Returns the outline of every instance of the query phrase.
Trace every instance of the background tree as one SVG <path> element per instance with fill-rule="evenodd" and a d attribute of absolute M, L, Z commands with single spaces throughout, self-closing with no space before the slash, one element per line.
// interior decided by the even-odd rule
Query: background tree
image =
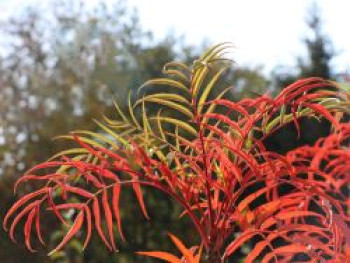
<path fill-rule="evenodd" d="M 262 72 L 262 68 L 260 67 L 251 68 L 247 67 L 241 67 L 237 66 L 228 71 L 225 77 L 226 81 L 232 85 L 232 90 L 231 99 L 236 101 L 243 98 L 254 97 L 259 96 L 267 92 L 270 86 L 270 81 Z"/>
<path fill-rule="evenodd" d="M 292 83 L 299 78 L 312 77 L 320 77 L 326 79 L 333 79 L 336 73 L 332 71 L 332 60 L 336 54 L 331 40 L 323 30 L 323 23 L 321 10 L 315 2 L 310 7 L 305 21 L 310 35 L 303 40 L 306 50 L 306 57 L 298 57 L 295 70 L 289 67 L 280 66 L 276 68 L 272 74 L 276 91 Z"/>
<path fill-rule="evenodd" d="M 324 34 L 322 27 L 323 22 L 320 10 L 315 2 L 310 10 L 306 21 L 309 29 L 311 32 L 312 36 L 303 40 L 307 49 L 307 57 L 306 61 L 299 59 L 300 77 L 321 77 L 325 79 L 332 79 L 334 75 L 331 64 L 332 60 L 335 55 L 335 52 L 331 41 L 328 36 Z"/>

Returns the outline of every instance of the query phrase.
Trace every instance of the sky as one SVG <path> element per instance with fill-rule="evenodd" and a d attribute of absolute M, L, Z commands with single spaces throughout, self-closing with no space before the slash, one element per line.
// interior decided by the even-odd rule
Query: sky
<path fill-rule="evenodd" d="M 296 56 L 305 54 L 305 47 L 302 43 L 303 38 L 309 34 L 305 22 L 307 11 L 313 2 L 308 0 L 217 0 L 213 1 L 197 0 L 179 0 L 175 1 L 157 0 L 146 1 L 142 0 L 129 0 L 130 4 L 138 8 L 142 26 L 154 32 L 155 36 L 161 38 L 170 32 L 180 35 L 184 35 L 187 42 L 196 45 L 205 39 L 213 43 L 228 41 L 234 43 L 236 48 L 233 52 L 233 57 L 239 65 L 262 65 L 268 70 L 279 64 L 294 64 Z M 324 31 L 332 40 L 338 55 L 334 60 L 334 65 L 338 71 L 350 70 L 350 21 L 349 17 L 350 9 L 350 0 L 320 0 L 316 1 L 320 8 L 324 23 Z"/>
<path fill-rule="evenodd" d="M 129 6 L 137 9 L 143 29 L 150 30 L 157 39 L 163 39 L 171 33 L 177 36 L 183 36 L 186 43 L 199 47 L 205 40 L 212 44 L 229 41 L 235 45 L 232 56 L 238 65 L 245 66 L 262 66 L 265 71 L 270 71 L 277 65 L 294 65 L 295 57 L 305 55 L 305 47 L 301 42 L 309 33 L 306 26 L 305 20 L 307 16 L 307 11 L 313 1 L 320 6 L 324 24 L 324 31 L 331 39 L 338 55 L 333 62 L 334 69 L 338 72 L 350 71 L 350 45 L 349 26 L 350 0 L 217 0 L 213 1 L 201 0 L 178 0 L 174 1 L 162 0 L 126 0 Z M 0 16 L 4 17 L 15 11 L 24 3 L 41 2 L 37 0 L 0 0 Z"/>

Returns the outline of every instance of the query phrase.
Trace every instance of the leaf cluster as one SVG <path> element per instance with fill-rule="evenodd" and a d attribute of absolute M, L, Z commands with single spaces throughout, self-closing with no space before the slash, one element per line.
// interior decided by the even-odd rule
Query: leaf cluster
<path fill-rule="evenodd" d="M 139 254 L 155 257 L 171 262 L 226 262 L 246 244 L 253 245 L 245 262 L 253 262 L 258 259 L 264 262 L 289 262 L 301 258 L 314 262 L 329 260 L 333 262 L 346 261 L 349 257 L 349 195 L 348 191 L 350 163 L 349 149 L 350 125 L 344 122 L 344 116 L 349 113 L 349 94 L 335 83 L 318 78 L 301 79 L 287 87 L 274 99 L 267 94 L 251 99 L 247 98 L 234 102 L 225 98 L 225 94 L 231 91 L 230 85 L 216 96 L 212 96 L 219 80 L 232 62 L 224 57 L 230 43 L 222 43 L 211 48 L 190 66 L 177 62 L 167 63 L 164 68 L 165 77 L 152 79 L 140 86 L 139 96 L 134 102 L 131 93 L 128 99 L 128 108 L 125 113 L 116 102 L 115 107 L 118 118 L 112 119 L 105 116 L 103 121 L 95 121 L 101 132 L 78 130 L 62 138 L 75 141 L 78 146 L 60 152 L 47 161 L 32 168 L 18 180 L 15 189 L 27 181 L 39 181 L 40 187 L 20 198 L 7 213 L 4 224 L 13 240 L 16 226 L 23 218 L 25 242 L 29 250 L 33 250 L 31 236 L 33 227 L 39 241 L 44 244 L 40 224 L 41 211 L 51 214 L 64 224 L 68 224 L 63 215 L 68 212 L 73 214 L 74 220 L 63 239 L 50 254 L 62 249 L 74 236 L 86 233 L 83 243 L 84 249 L 89 242 L 94 228 L 109 250 L 118 251 L 114 236 L 118 234 L 124 240 L 120 208 L 120 195 L 125 187 L 132 187 L 144 217 L 149 218 L 142 191 L 143 187 L 152 187 L 167 194 L 183 207 L 183 212 L 180 216 L 190 218 L 201 240 L 199 245 L 188 250 L 175 236 L 169 235 L 183 255 L 182 259 L 164 252 L 139 252 Z M 300 118 L 325 119 L 332 125 L 332 133 L 327 137 L 319 140 L 315 145 L 301 147 L 282 155 L 266 150 L 264 140 L 288 124 L 294 124 L 300 134 Z M 159 110 L 151 114 L 147 111 L 148 105 L 157 105 Z M 146 92 L 151 85 L 153 93 Z"/>

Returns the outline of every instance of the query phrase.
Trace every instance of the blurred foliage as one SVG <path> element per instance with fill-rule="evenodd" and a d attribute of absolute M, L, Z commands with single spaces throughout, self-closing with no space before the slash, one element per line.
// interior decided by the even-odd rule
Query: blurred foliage
<path fill-rule="evenodd" d="M 236 101 L 241 99 L 245 97 L 256 97 L 261 95 L 268 91 L 270 85 L 270 81 L 263 75 L 261 66 L 254 68 L 234 68 L 228 71 L 226 78 L 228 82 L 232 84 L 232 99 Z"/>

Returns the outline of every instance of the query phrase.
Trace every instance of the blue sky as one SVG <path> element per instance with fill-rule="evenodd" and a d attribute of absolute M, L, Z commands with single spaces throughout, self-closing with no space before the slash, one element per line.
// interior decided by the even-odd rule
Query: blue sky
<path fill-rule="evenodd" d="M 205 40 L 214 43 L 225 41 L 233 42 L 236 47 L 232 56 L 239 65 L 263 65 L 267 72 L 278 64 L 293 65 L 295 56 L 304 54 L 305 50 L 301 41 L 308 33 L 305 24 L 307 9 L 313 0 L 219 0 L 212 1 L 202 0 L 179 0 L 175 1 L 159 0 L 127 0 L 128 4 L 137 8 L 143 28 L 152 31 L 157 39 L 161 39 L 170 33 L 185 37 L 185 42 L 198 46 Z M 331 38 L 335 47 L 339 54 L 334 60 L 334 66 L 337 71 L 350 70 L 350 45 L 349 26 L 350 0 L 316 0 L 321 9 L 324 21 L 324 30 Z M 32 0 L 0 0 L 0 15 L 4 17 L 15 11 L 24 3 L 34 2 L 39 3 L 44 1 Z M 91 0 L 88 2 L 96 2 L 96 0 Z"/>

